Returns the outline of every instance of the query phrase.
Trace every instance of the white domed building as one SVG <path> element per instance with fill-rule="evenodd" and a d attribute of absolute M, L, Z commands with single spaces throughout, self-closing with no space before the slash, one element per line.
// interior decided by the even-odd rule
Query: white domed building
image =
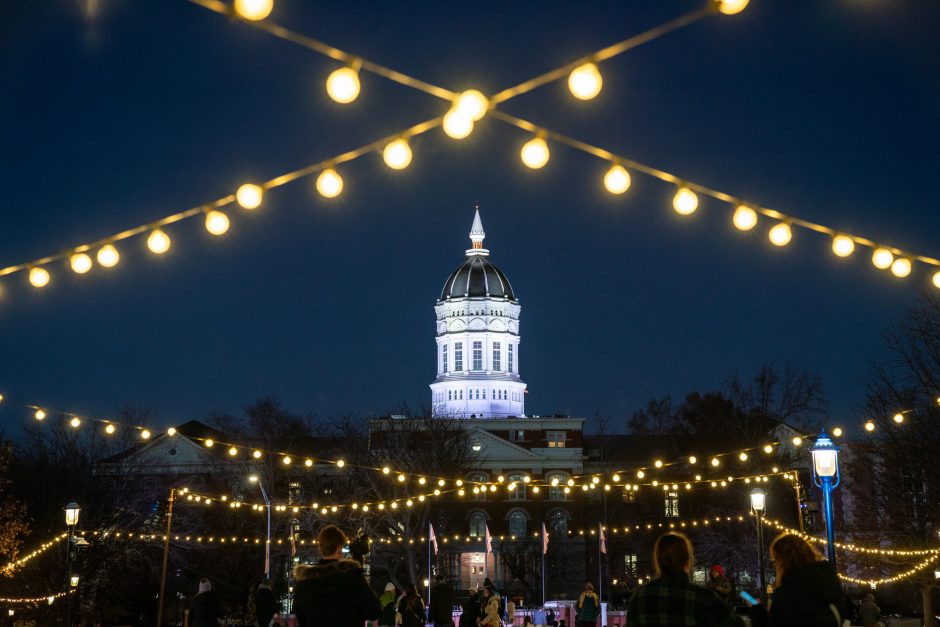
<path fill-rule="evenodd" d="M 525 416 L 524 404 L 526 385 L 519 376 L 520 352 L 519 318 L 521 307 L 505 274 L 488 259 L 489 251 L 482 246 L 485 234 L 478 209 L 469 235 L 473 246 L 466 252 L 466 260 L 449 275 L 436 305 L 437 378 L 430 384 L 434 416 L 461 418 L 501 418 Z"/>

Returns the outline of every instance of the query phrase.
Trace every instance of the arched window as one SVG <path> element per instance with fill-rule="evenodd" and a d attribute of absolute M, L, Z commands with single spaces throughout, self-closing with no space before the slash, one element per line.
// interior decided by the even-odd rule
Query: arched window
<path fill-rule="evenodd" d="M 482 473 L 475 473 L 468 476 L 466 480 L 474 484 L 470 489 L 472 496 L 472 500 L 481 501 L 486 500 L 486 485 L 475 485 L 485 483 L 488 479 L 486 475 Z"/>
<path fill-rule="evenodd" d="M 527 531 L 527 517 L 525 512 L 517 510 L 513 512 L 509 515 L 509 532 L 511 536 L 515 536 L 517 539 L 521 539 L 525 538 Z"/>
<path fill-rule="evenodd" d="M 552 538 L 567 538 L 568 530 L 568 516 L 563 510 L 555 510 L 549 514 L 548 521 L 548 529 Z"/>
<path fill-rule="evenodd" d="M 518 473 L 513 473 L 508 476 L 508 485 L 515 483 L 515 488 L 509 491 L 509 500 L 526 500 L 526 484 L 524 481 L 525 475 Z"/>
<path fill-rule="evenodd" d="M 475 537 L 485 537 L 486 521 L 486 515 L 482 512 L 477 511 L 470 514 L 469 519 L 469 535 Z"/>
<path fill-rule="evenodd" d="M 567 496 L 564 491 L 568 477 L 568 476 L 563 473 L 557 472 L 546 475 L 546 481 L 549 485 L 549 492 L 548 496 L 549 500 L 558 501 L 563 501 L 567 500 Z"/>

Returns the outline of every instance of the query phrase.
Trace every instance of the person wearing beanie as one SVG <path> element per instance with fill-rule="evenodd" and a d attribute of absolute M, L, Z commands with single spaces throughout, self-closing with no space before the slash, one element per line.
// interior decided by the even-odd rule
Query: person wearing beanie
<path fill-rule="evenodd" d="M 275 615 L 279 612 L 271 586 L 270 580 L 265 578 L 258 587 L 254 594 L 256 616 L 259 627 L 268 627 Z"/>
<path fill-rule="evenodd" d="M 193 598 L 190 606 L 189 623 L 190 627 L 218 627 L 219 621 L 222 617 L 223 613 L 220 601 L 216 593 L 211 590 L 211 583 L 207 578 L 202 578 L 199 583 L 198 590 L 198 594 Z"/>
<path fill-rule="evenodd" d="M 393 582 L 388 582 L 385 587 L 383 593 L 379 599 L 381 610 L 378 620 L 379 627 L 393 627 L 396 623 L 395 616 L 396 610 L 397 589 Z"/>
<path fill-rule="evenodd" d="M 733 589 L 732 583 L 726 578 L 724 570 L 722 566 L 716 564 L 712 566 L 710 573 L 710 578 L 707 587 L 717 594 L 726 605 L 733 606 L 734 602 Z"/>

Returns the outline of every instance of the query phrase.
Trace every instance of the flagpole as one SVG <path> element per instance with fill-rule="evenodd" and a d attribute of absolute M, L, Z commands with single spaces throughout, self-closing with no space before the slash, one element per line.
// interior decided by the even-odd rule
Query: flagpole
<path fill-rule="evenodd" d="M 541 572 L 542 605 L 544 610 L 546 601 L 545 592 L 545 572 L 546 542 L 546 529 L 544 523 L 542 525 L 542 549 Z"/>
<path fill-rule="evenodd" d="M 601 548 L 604 541 L 603 528 L 599 523 L 598 548 L 598 595 L 599 599 L 598 604 L 602 603 L 603 596 L 602 575 Z M 599 606 L 597 610 L 601 610 Z"/>

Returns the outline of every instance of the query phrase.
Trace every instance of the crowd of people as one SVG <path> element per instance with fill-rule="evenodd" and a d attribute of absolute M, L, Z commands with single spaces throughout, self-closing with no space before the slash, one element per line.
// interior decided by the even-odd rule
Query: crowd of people
<path fill-rule="evenodd" d="M 400 591 L 389 581 L 380 597 L 374 593 L 359 562 L 342 557 L 348 540 L 338 526 L 324 526 L 316 539 L 322 559 L 314 565 L 297 565 L 294 570 L 293 610 L 299 626 L 362 627 L 366 621 L 376 621 L 379 627 L 422 627 L 430 622 L 436 627 L 453 627 L 454 589 L 439 575 L 431 591 L 429 607 L 411 582 Z M 691 575 L 694 562 L 692 542 L 681 532 L 668 532 L 657 539 L 653 548 L 654 578 L 634 591 L 626 610 L 629 627 L 669 627 L 675 625 L 727 627 L 745 625 L 735 606 L 740 605 L 732 583 L 719 565 L 712 567 L 706 587 L 693 583 Z M 798 535 L 783 533 L 768 548 L 776 573 L 775 589 L 769 602 L 741 591 L 740 598 L 750 606 L 748 614 L 753 627 L 841 627 L 851 608 L 833 565 L 823 559 L 813 546 Z M 462 605 L 457 627 L 501 627 L 506 622 L 514 624 L 516 607 L 512 599 L 505 599 L 487 577 L 480 591 L 472 590 Z M 218 627 L 223 609 L 208 580 L 202 579 L 190 608 L 189 624 L 193 627 Z M 596 627 L 601 613 L 600 599 L 589 582 L 576 601 L 577 627 Z M 254 609 L 258 627 L 267 627 L 279 613 L 269 581 L 264 580 L 253 595 Z M 869 594 L 858 609 L 864 626 L 875 625 L 881 612 Z M 567 627 L 564 621 L 555 621 L 551 612 L 549 624 Z"/>

